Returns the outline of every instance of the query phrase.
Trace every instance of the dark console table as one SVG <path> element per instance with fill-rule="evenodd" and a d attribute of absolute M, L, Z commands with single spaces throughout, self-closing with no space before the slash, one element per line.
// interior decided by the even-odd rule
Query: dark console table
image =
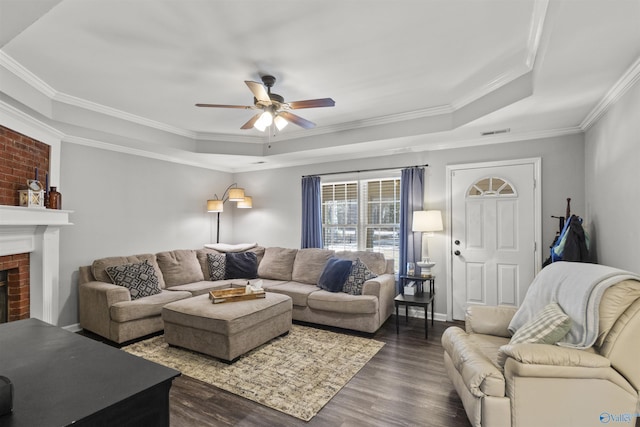
<path fill-rule="evenodd" d="M 13 414 L 0 416 L 0 427 L 66 426 L 72 424 L 76 426 L 169 426 L 169 392 L 173 378 L 179 376 L 180 372 L 134 356 L 120 350 L 40 321 L 36 318 L 0 324 L 0 374 L 9 378 L 14 385 Z"/>

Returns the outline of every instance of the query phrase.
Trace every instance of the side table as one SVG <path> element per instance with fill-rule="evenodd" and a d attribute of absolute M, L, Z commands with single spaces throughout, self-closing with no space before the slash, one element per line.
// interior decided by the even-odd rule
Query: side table
<path fill-rule="evenodd" d="M 417 295 L 409 295 L 399 294 L 394 299 L 396 319 L 396 331 L 399 335 L 399 308 L 401 305 L 405 306 L 405 319 L 408 324 L 408 314 L 409 306 L 424 307 L 425 323 L 425 339 L 428 339 L 428 308 L 431 304 L 431 321 L 432 327 L 434 320 L 435 280 L 435 276 L 426 277 L 420 276 L 400 275 L 400 282 L 402 291 L 406 282 L 414 281 L 418 284 Z M 427 290 L 425 285 L 429 286 Z"/>

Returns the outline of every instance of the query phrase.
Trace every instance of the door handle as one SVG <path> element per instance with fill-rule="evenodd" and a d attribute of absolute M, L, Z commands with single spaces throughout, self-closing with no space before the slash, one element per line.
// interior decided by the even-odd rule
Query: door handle
<path fill-rule="evenodd" d="M 454 253 L 454 255 L 459 256 L 461 255 L 461 252 L 458 250 L 457 249 Z"/>

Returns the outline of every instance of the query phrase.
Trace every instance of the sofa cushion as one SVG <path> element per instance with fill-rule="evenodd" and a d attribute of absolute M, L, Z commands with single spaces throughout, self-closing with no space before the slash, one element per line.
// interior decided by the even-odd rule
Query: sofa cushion
<path fill-rule="evenodd" d="M 308 306 L 307 302 L 309 295 L 320 290 L 320 288 L 314 285 L 305 284 L 291 281 L 278 285 L 271 286 L 267 288 L 269 292 L 274 292 L 287 295 L 292 298 L 293 305 L 298 306 Z"/>
<path fill-rule="evenodd" d="M 255 253 L 251 252 L 239 252 L 235 253 L 225 253 L 225 279 L 241 279 L 239 278 L 250 279 L 257 278 L 257 257 Z"/>
<path fill-rule="evenodd" d="M 161 315 L 162 307 L 168 303 L 184 299 L 190 298 L 191 294 L 188 292 L 163 290 L 161 293 L 144 298 L 136 300 L 120 302 L 113 304 L 109 309 L 111 319 L 116 322 L 127 322 L 133 320 L 157 316 Z"/>
<path fill-rule="evenodd" d="M 204 280 L 204 275 L 201 267 L 198 261 L 195 250 L 175 250 L 156 254 L 158 264 L 162 272 L 167 287 L 169 287 Z"/>
<path fill-rule="evenodd" d="M 354 261 L 359 258 L 374 274 L 379 275 L 386 273 L 387 265 L 386 261 L 382 253 L 366 251 L 340 251 L 335 254 L 336 257 Z"/>
<path fill-rule="evenodd" d="M 110 266 L 106 268 L 106 272 L 112 280 L 114 284 L 125 287 L 129 290 L 132 300 L 146 297 L 160 293 L 161 291 L 154 267 L 146 260 L 141 263 L 118 265 L 120 266 Z"/>
<path fill-rule="evenodd" d="M 370 271 L 366 265 L 365 265 L 359 258 L 352 262 L 352 268 L 343 288 L 343 292 L 353 295 L 361 295 L 364 282 L 370 279 L 377 277 L 377 275 Z"/>
<path fill-rule="evenodd" d="M 297 249 L 291 249 L 276 247 L 269 247 L 265 249 L 263 258 L 258 267 L 258 276 L 262 278 L 278 280 L 291 280 L 292 278 L 293 265 L 296 257 Z"/>
<path fill-rule="evenodd" d="M 379 302 L 377 296 L 367 295 L 352 295 L 341 292 L 330 292 L 323 290 L 309 294 L 307 301 L 307 305 L 313 309 L 339 313 L 354 314 L 373 314 L 378 312 Z"/>
<path fill-rule="evenodd" d="M 209 253 L 207 256 L 207 268 L 209 273 L 208 280 L 214 281 L 221 280 L 225 280 L 226 262 L 226 254 L 220 254 Z"/>
<path fill-rule="evenodd" d="M 555 302 L 549 304 L 532 319 L 527 322 L 518 329 L 511 338 L 510 344 L 527 343 L 555 344 L 563 338 L 569 332 L 572 322 L 570 317 L 566 315 L 559 305 Z"/>
<path fill-rule="evenodd" d="M 165 288 L 165 282 L 161 271 L 157 263 L 156 256 L 153 254 L 142 254 L 138 255 L 110 257 L 98 259 L 93 262 L 91 268 L 93 276 L 95 280 L 107 283 L 113 283 L 106 271 L 106 267 L 128 264 L 140 263 L 146 260 L 154 267 L 160 288 Z"/>
<path fill-rule="evenodd" d="M 293 266 L 291 279 L 300 283 L 317 284 L 320 277 L 327 262 L 336 253 L 332 250 L 315 248 L 298 249 Z"/>
<path fill-rule="evenodd" d="M 330 258 L 327 262 L 318 280 L 318 287 L 319 287 L 330 292 L 341 292 L 348 277 L 351 271 L 352 265 L 352 261 L 338 258 Z"/>

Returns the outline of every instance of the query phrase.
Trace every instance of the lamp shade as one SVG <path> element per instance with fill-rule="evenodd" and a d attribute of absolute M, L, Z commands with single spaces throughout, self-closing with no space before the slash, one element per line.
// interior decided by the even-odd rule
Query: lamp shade
<path fill-rule="evenodd" d="M 239 201 L 236 205 L 237 208 L 248 209 L 248 208 L 252 208 L 252 197 L 250 196 L 245 196 L 243 200 L 244 201 Z"/>
<path fill-rule="evenodd" d="M 414 211 L 413 216 L 412 231 L 417 232 L 427 232 L 442 231 L 443 227 L 441 211 L 437 210 L 431 210 L 427 211 Z"/>
<path fill-rule="evenodd" d="M 230 188 L 228 192 L 228 200 L 231 201 L 239 202 L 244 200 L 245 196 L 243 188 L 236 187 L 238 188 Z"/>
<path fill-rule="evenodd" d="M 223 212 L 223 200 L 213 199 L 211 199 L 207 201 L 207 211 L 215 213 L 216 212 Z"/>

